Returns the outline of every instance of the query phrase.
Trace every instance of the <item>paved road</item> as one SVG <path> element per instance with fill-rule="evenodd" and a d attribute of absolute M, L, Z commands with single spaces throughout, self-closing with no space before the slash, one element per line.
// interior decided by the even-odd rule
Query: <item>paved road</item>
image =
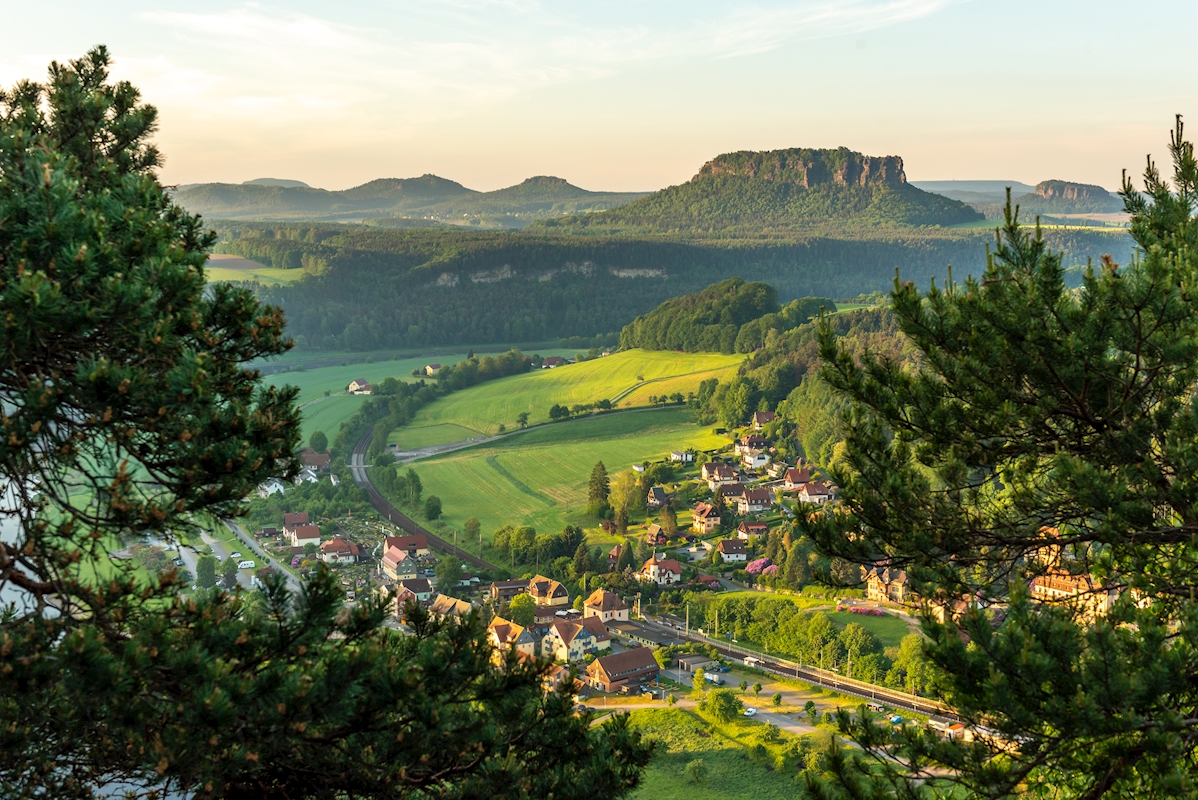
<path fill-rule="evenodd" d="M 229 520 L 222 520 L 223 524 L 230 530 L 236 534 L 241 542 L 245 546 L 242 551 L 244 553 L 246 548 L 256 556 L 255 560 L 259 569 L 275 559 L 267 554 L 258 542 L 252 536 L 248 535 L 240 525 Z M 298 578 L 285 568 L 279 567 L 278 571 L 286 577 L 288 588 L 295 592 L 301 591 L 302 586 Z M 243 570 L 239 579 L 245 578 L 245 585 L 249 585 L 250 579 L 245 573 L 249 571 Z"/>

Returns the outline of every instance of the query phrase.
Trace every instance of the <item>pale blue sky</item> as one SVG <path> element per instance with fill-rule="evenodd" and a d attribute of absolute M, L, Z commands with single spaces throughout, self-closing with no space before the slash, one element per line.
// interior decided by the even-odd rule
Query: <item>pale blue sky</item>
<path fill-rule="evenodd" d="M 1138 174 L 1149 151 L 1163 158 L 1173 113 L 1191 114 L 1198 137 L 1198 68 L 1190 45 L 1198 31 L 1198 2 L 871 0 L 779 2 L 472 0 L 315 3 L 2 1 L 6 32 L 0 52 L 0 83 L 43 75 L 48 60 L 76 57 L 94 43 L 107 43 L 117 60 L 116 75 L 134 80 L 163 114 L 159 142 L 168 157 L 162 178 L 178 183 L 282 177 L 340 189 L 374 178 L 435 173 L 482 190 L 498 188 L 536 174 L 556 174 L 588 189 L 653 189 L 687 180 L 711 157 L 730 150 L 845 146 L 874 155 L 901 155 L 911 179 L 1079 180 L 1115 188 L 1123 166 Z"/>

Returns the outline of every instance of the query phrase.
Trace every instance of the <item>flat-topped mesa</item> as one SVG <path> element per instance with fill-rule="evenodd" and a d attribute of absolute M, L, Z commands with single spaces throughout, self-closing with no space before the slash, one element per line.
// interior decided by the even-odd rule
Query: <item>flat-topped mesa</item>
<path fill-rule="evenodd" d="M 897 188 L 907 184 L 902 158 L 898 156 L 868 156 L 843 148 L 831 150 L 800 148 L 758 152 L 743 151 L 721 155 L 703 165 L 695 179 L 706 176 L 719 177 L 743 177 L 768 181 L 791 183 L 807 188 L 823 185 L 860 186 L 883 184 Z"/>
<path fill-rule="evenodd" d="M 1109 191 L 1100 186 L 1058 180 L 1047 180 L 1036 184 L 1034 195 L 1050 200 L 1061 200 L 1075 202 L 1111 202 L 1112 197 Z"/>

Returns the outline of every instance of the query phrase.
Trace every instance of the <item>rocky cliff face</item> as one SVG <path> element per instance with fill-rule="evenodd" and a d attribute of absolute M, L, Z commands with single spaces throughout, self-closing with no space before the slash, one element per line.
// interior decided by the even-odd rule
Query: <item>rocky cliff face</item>
<path fill-rule="evenodd" d="M 694 178 L 736 176 L 771 181 L 793 183 L 808 189 L 818 185 L 865 186 L 872 184 L 883 184 L 898 188 L 907 184 L 901 156 L 868 156 L 843 148 L 832 150 L 796 149 L 757 152 L 745 151 L 722 155 L 704 165 Z"/>
<path fill-rule="evenodd" d="M 1057 180 L 1050 180 L 1038 183 L 1033 191 L 1035 195 L 1050 201 L 1055 200 L 1070 202 L 1100 202 L 1107 203 L 1111 202 L 1111 194 L 1101 186 L 1076 183 Z"/>

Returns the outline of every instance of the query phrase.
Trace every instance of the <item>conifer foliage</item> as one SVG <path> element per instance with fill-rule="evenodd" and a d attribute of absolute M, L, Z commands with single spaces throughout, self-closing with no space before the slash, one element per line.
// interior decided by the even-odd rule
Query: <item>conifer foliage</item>
<path fill-rule="evenodd" d="M 292 475 L 300 428 L 293 390 L 261 389 L 250 362 L 286 350 L 283 315 L 242 290 L 205 286 L 204 265 L 212 236 L 173 203 L 153 176 L 160 156 L 148 142 L 156 116 L 130 84 L 108 82 L 108 52 L 100 47 L 68 65 L 52 64 L 48 84 L 21 83 L 0 95 L 0 442 L 5 498 L 0 510 L 6 530 L 0 549 L 0 739 L 0 797 L 184 796 L 191 798 L 416 797 L 613 797 L 635 786 L 650 751 L 621 719 L 597 729 L 575 714 L 569 693 L 544 694 L 542 668 L 510 657 L 496 670 L 480 618 L 444 625 L 411 608 L 411 637 L 383 628 L 388 609 L 374 597 L 347 611 L 339 582 L 322 570 L 296 594 L 275 577 L 251 597 L 214 589 L 186 597 L 173 570 L 149 581 L 131 563 L 107 558 L 124 539 L 185 529 L 196 512 L 233 516 L 246 495 L 267 477 Z"/>
<path fill-rule="evenodd" d="M 1020 227 L 1011 208 L 984 276 L 920 292 L 911 283 L 896 283 L 893 308 L 903 332 L 920 354 L 919 368 L 901 369 L 890 359 L 845 353 L 827 328 L 822 339 L 823 377 L 850 399 L 844 459 L 834 469 L 844 510 L 799 521 L 824 553 L 864 565 L 905 569 L 929 607 L 945 610 L 943 624 L 928 613 L 923 624 L 937 692 L 965 721 L 990 733 L 970 743 L 939 740 L 913 726 L 900 734 L 842 717 L 860 744 L 911 765 L 903 777 L 889 759 L 874 764 L 872 776 L 857 770 L 848 751 L 834 755 L 839 784 L 809 787 L 822 797 L 932 796 L 938 790 L 920 776 L 954 781 L 967 796 L 1004 797 L 1019 794 L 1065 798 L 1193 796 L 1197 770 L 1198 628 L 1194 565 L 1198 558 L 1198 296 L 1198 219 L 1194 219 L 1198 166 L 1179 120 L 1171 142 L 1172 184 L 1149 162 L 1142 195 L 1125 179 L 1122 194 L 1141 255 L 1122 266 L 1109 259 L 1087 271 L 1080 289 L 1068 289 L 1060 257 L 1048 250 L 1039 232 Z M 1055 599 L 1028 590 L 1046 581 L 1068 589 Z"/>

